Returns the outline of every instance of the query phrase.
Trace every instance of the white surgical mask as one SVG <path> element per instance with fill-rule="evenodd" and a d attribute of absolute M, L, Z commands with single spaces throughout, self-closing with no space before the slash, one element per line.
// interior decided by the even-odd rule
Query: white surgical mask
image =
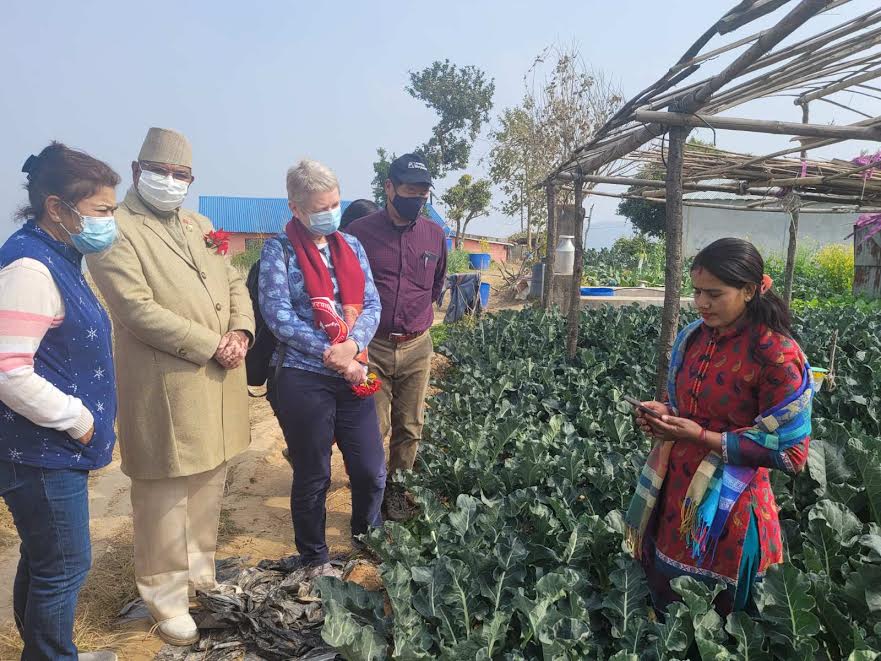
<path fill-rule="evenodd" d="M 137 189 L 144 201 L 156 209 L 162 211 L 172 211 L 180 207 L 188 192 L 189 184 L 175 179 L 170 175 L 166 176 L 142 169 L 138 180 Z"/>

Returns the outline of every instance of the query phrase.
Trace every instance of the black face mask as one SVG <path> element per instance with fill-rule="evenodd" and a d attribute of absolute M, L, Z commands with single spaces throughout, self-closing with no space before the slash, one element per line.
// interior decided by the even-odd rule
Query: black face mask
<path fill-rule="evenodd" d="M 425 203 L 425 198 L 420 196 L 416 197 L 406 197 L 402 196 L 396 192 L 394 199 L 392 201 L 393 206 L 401 217 L 411 223 L 416 221 Z"/>

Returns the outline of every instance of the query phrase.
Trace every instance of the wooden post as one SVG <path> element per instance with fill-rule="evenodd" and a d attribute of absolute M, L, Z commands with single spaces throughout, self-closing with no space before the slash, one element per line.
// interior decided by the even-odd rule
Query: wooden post
<path fill-rule="evenodd" d="M 530 201 L 532 196 L 530 194 L 532 189 L 529 183 L 529 169 L 527 163 L 525 168 L 524 179 L 521 188 L 521 219 L 523 212 L 523 200 L 526 199 L 526 233 L 527 251 L 531 251 L 533 247 L 532 230 L 531 223 L 532 217 L 532 213 Z"/>
<path fill-rule="evenodd" d="M 556 232 L 556 192 L 553 183 L 548 183 L 546 187 L 548 209 L 547 210 L 546 255 L 543 281 L 542 302 L 545 310 L 549 310 L 551 306 L 551 296 L 555 249 L 554 240 Z"/>
<path fill-rule="evenodd" d="M 667 158 L 666 193 L 666 246 L 665 295 L 661 331 L 658 347 L 658 373 L 656 385 L 655 398 L 659 401 L 664 401 L 667 393 L 666 381 L 673 344 L 677 333 L 680 310 L 681 286 L 683 263 L 682 250 L 683 198 L 683 156 L 686 140 L 690 129 L 683 127 L 671 127 L 669 134 L 669 150 Z"/>
<path fill-rule="evenodd" d="M 790 209 L 790 221 L 787 254 L 784 276 L 784 300 L 787 305 L 791 304 L 794 276 L 795 263 L 797 254 L 797 240 L 799 220 L 799 209 L 797 204 Z M 809 103 L 806 101 L 802 103 L 802 122 L 807 124 L 809 120 Z M 807 155 L 807 150 L 801 150 L 801 158 L 805 159 Z"/>
<path fill-rule="evenodd" d="M 796 207 L 790 210 L 790 222 L 786 261 L 784 277 L 784 300 L 787 305 L 791 303 L 792 295 L 795 264 L 797 252 L 797 238 L 799 218 L 799 209 Z"/>
<path fill-rule="evenodd" d="M 567 325 L 567 355 L 570 360 L 574 360 L 576 355 L 579 330 L 579 323 L 581 311 L 580 296 L 580 289 L 583 272 L 584 249 L 583 236 L 584 221 L 583 204 L 583 192 L 584 180 L 580 178 L 575 181 L 575 221 L 574 242 L 575 246 L 574 263 L 571 286 Z"/>
<path fill-rule="evenodd" d="M 595 206 L 596 205 L 592 204 L 586 218 L 586 226 L 583 233 L 583 240 L 586 245 L 587 239 L 591 225 L 593 211 Z"/>

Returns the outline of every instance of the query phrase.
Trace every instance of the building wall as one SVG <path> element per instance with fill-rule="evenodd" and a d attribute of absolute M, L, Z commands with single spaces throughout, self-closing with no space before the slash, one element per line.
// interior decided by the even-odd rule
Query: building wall
<path fill-rule="evenodd" d="M 246 250 L 246 242 L 250 240 L 264 240 L 274 235 L 267 234 L 246 233 L 234 233 L 230 238 L 230 248 L 229 255 L 234 256 L 243 252 Z M 501 243 L 497 243 L 489 242 L 489 250 L 492 260 L 498 262 L 504 262 L 508 261 L 508 245 Z M 479 240 L 464 238 L 462 247 L 466 252 L 473 253 L 482 252 Z"/>
<path fill-rule="evenodd" d="M 504 262 L 508 261 L 508 247 L 506 244 L 489 242 L 489 252 L 493 261 L 500 262 Z M 480 245 L 480 241 L 472 239 L 466 238 L 462 240 L 462 249 L 469 253 L 481 253 L 483 250 Z"/>
<path fill-rule="evenodd" d="M 727 210 L 685 206 L 683 214 L 683 249 L 686 257 L 694 256 L 701 249 L 717 239 L 731 236 L 750 240 L 765 256 L 787 254 L 789 215 L 783 212 L 763 212 Z M 852 239 L 844 239 L 851 232 L 859 214 L 810 214 L 800 214 L 798 237 L 800 246 L 820 247 L 830 244 L 852 245 Z"/>
<path fill-rule="evenodd" d="M 230 238 L 230 243 L 229 256 L 234 256 L 246 251 L 246 242 L 253 240 L 264 240 L 273 236 L 269 234 L 247 233 L 233 233 Z"/>

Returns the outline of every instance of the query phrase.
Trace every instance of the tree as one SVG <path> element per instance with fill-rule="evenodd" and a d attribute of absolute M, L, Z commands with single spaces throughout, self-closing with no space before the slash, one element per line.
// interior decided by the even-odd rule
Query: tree
<path fill-rule="evenodd" d="M 666 226 L 666 205 L 662 203 L 653 203 L 642 199 L 624 198 L 619 204 L 617 210 L 618 214 L 627 218 L 640 233 L 659 238 L 664 237 Z M 636 178 L 656 180 L 659 182 L 658 189 L 664 189 L 666 176 L 665 168 L 658 164 L 652 163 L 647 163 L 640 168 Z M 720 151 L 713 144 L 691 135 L 685 146 L 686 153 L 697 153 L 711 155 Z M 634 186 L 627 189 L 627 193 L 631 194 L 641 191 L 644 187 Z"/>
<path fill-rule="evenodd" d="M 569 158 L 577 147 L 587 142 L 621 105 L 624 97 L 602 72 L 588 67 L 574 45 L 567 47 L 551 46 L 538 55 L 524 78 L 524 97 L 518 106 L 504 110 L 499 117 L 499 128 L 490 135 L 494 143 L 490 153 L 490 175 L 494 183 L 500 187 L 505 197 L 500 209 L 508 215 L 521 215 L 529 246 L 533 245 L 532 233 L 541 231 L 548 219 L 544 192 L 539 186 L 555 166 Z M 572 189 L 560 189 L 557 199 L 558 204 L 572 204 L 574 200 Z M 601 169 L 600 174 L 614 174 L 622 172 L 625 166 L 614 162 Z M 554 62 L 552 70 L 539 82 L 541 67 L 548 61 Z M 585 194 L 594 186 L 585 184 Z"/>
<path fill-rule="evenodd" d="M 389 171 L 391 163 L 397 156 L 392 152 L 390 159 L 387 150 L 378 147 L 377 152 L 378 160 L 373 163 L 374 177 L 371 183 L 374 200 L 380 207 L 385 207 L 387 202 L 387 198 L 385 190 L 385 183 L 388 178 Z"/>
<path fill-rule="evenodd" d="M 495 88 L 494 81 L 486 78 L 485 73 L 475 66 L 458 67 L 447 60 L 435 62 L 429 67 L 418 72 L 410 72 L 410 85 L 405 89 L 413 98 L 421 101 L 439 115 L 439 121 L 432 129 L 432 137 L 416 150 L 425 158 L 433 175 L 440 178 L 452 171 L 464 169 L 469 162 L 472 146 L 484 123 L 488 122 Z"/>
<path fill-rule="evenodd" d="M 531 111 L 531 100 L 526 97 L 522 106 L 505 109 L 499 117 L 499 128 L 490 135 L 494 143 L 489 158 L 489 172 L 491 180 L 500 188 L 504 197 L 498 209 L 507 216 L 520 216 L 521 231 L 525 236 L 527 248 L 531 248 L 533 244 L 532 235 L 534 229 L 546 221 L 546 209 L 544 203 L 544 192 L 536 187 L 537 179 L 536 173 L 542 169 L 542 160 L 537 143 L 537 130 L 534 115 Z"/>
<path fill-rule="evenodd" d="M 441 197 L 447 208 L 447 219 L 455 224 L 456 238 L 455 236 L 456 247 L 460 248 L 468 224 L 475 218 L 488 215 L 491 202 L 491 182 L 487 179 L 474 180 L 471 175 L 465 174 L 460 177 L 458 182 L 447 190 Z"/>
<path fill-rule="evenodd" d="M 662 203 L 652 203 L 641 199 L 623 198 L 617 208 L 617 214 L 626 217 L 638 232 L 651 236 L 660 238 L 664 236 L 666 223 L 666 205 Z M 664 186 L 664 174 L 662 170 L 652 165 L 646 165 L 639 170 L 636 178 L 658 180 L 660 188 Z M 629 187 L 627 192 L 632 193 L 639 187 Z"/>
<path fill-rule="evenodd" d="M 442 178 L 452 171 L 464 169 L 469 161 L 473 144 L 483 125 L 489 118 L 495 87 L 493 79 L 487 80 L 484 72 L 474 66 L 457 67 L 448 60 L 438 61 L 419 72 L 409 72 L 410 84 L 404 89 L 412 97 L 423 102 L 439 115 L 439 121 L 432 129 L 431 138 L 413 151 L 426 159 L 429 170 L 434 177 Z M 397 158 L 393 152 L 390 157 L 387 150 L 381 148 L 377 150 L 378 160 L 373 163 L 374 175 L 372 186 L 375 201 L 383 207 L 386 203 L 385 185 L 391 161 Z"/>

